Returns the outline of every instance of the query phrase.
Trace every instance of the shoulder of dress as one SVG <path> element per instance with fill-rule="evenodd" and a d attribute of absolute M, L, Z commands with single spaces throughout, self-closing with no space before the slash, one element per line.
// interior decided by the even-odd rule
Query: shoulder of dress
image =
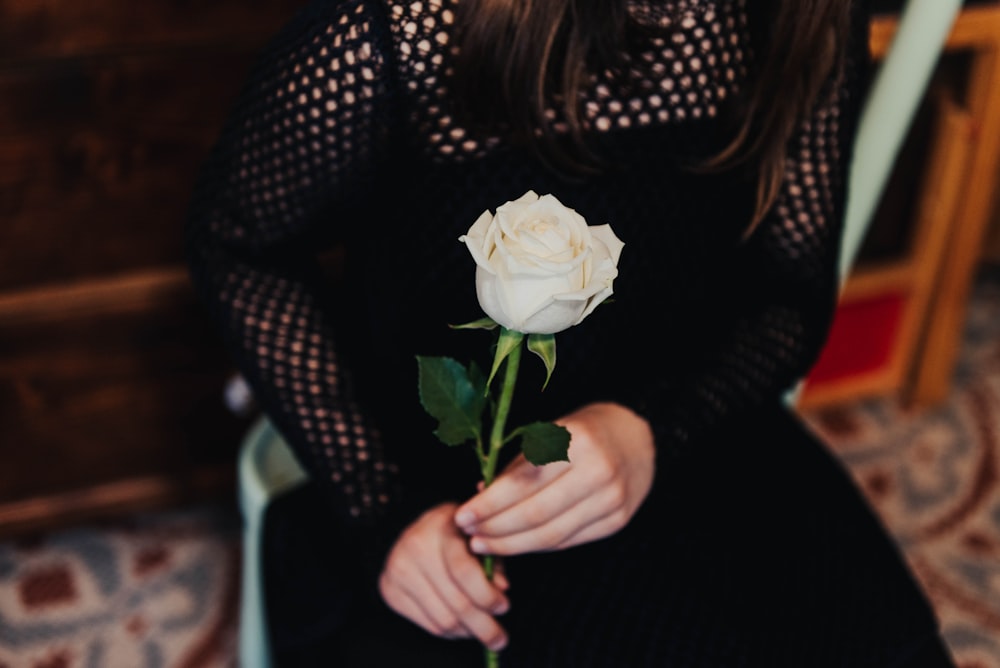
<path fill-rule="evenodd" d="M 339 42 L 343 40 L 353 41 L 361 39 L 369 43 L 366 48 L 374 47 L 375 52 L 388 50 L 391 43 L 390 18 L 389 14 L 391 4 L 390 0 L 313 0 L 298 13 L 295 20 L 305 24 L 300 30 L 314 35 L 322 33 L 333 36 Z"/>
<path fill-rule="evenodd" d="M 363 17 L 380 16 L 387 16 L 390 7 L 393 3 L 389 0 L 314 0 L 303 7 L 298 15 L 318 19 L 334 16 L 339 18 L 341 23 L 350 23 L 351 16 Z"/>

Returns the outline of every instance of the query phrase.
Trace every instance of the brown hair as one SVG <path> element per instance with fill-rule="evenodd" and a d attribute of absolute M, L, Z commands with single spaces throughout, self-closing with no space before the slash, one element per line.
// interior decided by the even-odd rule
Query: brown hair
<path fill-rule="evenodd" d="M 466 116 L 487 127 L 503 126 L 515 140 L 527 145 L 548 163 L 566 173 L 592 172 L 600 166 L 584 141 L 578 95 L 594 67 L 616 67 L 625 42 L 636 33 L 650 31 L 629 19 L 626 0 L 461 0 L 458 23 L 459 48 L 455 71 L 456 91 Z M 842 67 L 851 0 L 750 0 L 761 3 L 767 27 L 761 50 L 756 56 L 751 84 L 742 97 L 742 112 L 730 143 L 701 166 L 714 171 L 745 163 L 759 165 L 756 209 L 748 234 L 773 204 L 782 182 L 786 146 L 796 128 L 817 101 L 830 75 Z M 554 132 L 544 112 L 550 104 L 560 112 L 568 131 L 565 135 Z"/>

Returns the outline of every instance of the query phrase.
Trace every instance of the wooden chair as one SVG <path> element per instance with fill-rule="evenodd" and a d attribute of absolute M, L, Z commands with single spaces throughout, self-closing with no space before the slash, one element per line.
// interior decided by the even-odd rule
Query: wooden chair
<path fill-rule="evenodd" d="M 845 279 L 854 261 L 897 154 L 925 90 L 951 25 L 961 6 L 961 0 L 908 0 L 903 11 L 898 32 L 871 88 L 863 111 L 851 169 L 850 192 L 840 266 L 841 280 Z M 307 478 L 285 442 L 265 416 L 258 419 L 241 446 L 238 470 L 239 499 L 244 521 L 242 598 L 239 628 L 239 660 L 242 668 L 271 668 L 260 559 L 265 510 L 271 499 L 304 483 Z M 795 403 L 796 391 L 787 394 L 788 403 Z"/>
<path fill-rule="evenodd" d="M 289 447 L 266 418 L 261 416 L 249 431 L 240 449 L 238 467 L 238 488 L 239 504 L 243 520 L 243 559 L 238 653 L 240 668 L 271 668 L 271 651 L 266 620 L 261 557 L 265 511 L 270 500 L 306 482 L 308 476 L 295 459 Z"/>
<path fill-rule="evenodd" d="M 987 238 L 1000 159 L 1000 8 L 998 0 L 967 0 L 953 17 L 954 0 L 930 5 L 919 17 L 931 41 L 947 35 L 941 51 L 950 58 L 936 71 L 911 128 L 876 122 L 865 125 L 867 136 L 858 139 L 858 151 L 872 150 L 876 163 L 894 153 L 877 146 L 882 141 L 904 142 L 885 191 L 856 178 L 849 216 L 870 217 L 876 203 L 870 246 L 866 240 L 857 263 L 854 258 L 862 238 L 847 239 L 843 261 L 853 267 L 841 291 L 840 304 L 826 348 L 806 379 L 796 405 L 800 411 L 811 412 L 864 398 L 892 397 L 910 411 L 934 408 L 948 398 L 965 324 L 967 303 Z M 913 34 L 905 23 L 917 15 L 881 14 L 873 17 L 870 46 L 875 58 L 885 60 L 893 49 L 897 53 L 885 62 L 885 70 L 924 66 L 924 44 L 895 41 L 897 33 Z M 885 99 L 909 99 L 911 79 L 886 75 Z M 864 167 L 858 175 L 875 170 Z M 847 230 L 863 228 L 849 224 Z"/>

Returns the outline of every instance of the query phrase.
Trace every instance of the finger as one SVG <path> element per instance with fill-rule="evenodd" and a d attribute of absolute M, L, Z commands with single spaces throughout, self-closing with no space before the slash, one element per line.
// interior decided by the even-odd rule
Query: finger
<path fill-rule="evenodd" d="M 509 607 L 509 601 L 503 593 L 486 575 L 478 558 L 470 553 L 464 541 L 454 540 L 445 549 L 445 558 L 447 566 L 447 572 L 454 584 L 464 596 L 480 609 L 493 615 L 504 614 Z"/>
<path fill-rule="evenodd" d="M 397 612 L 433 635 L 444 638 L 452 638 L 456 637 L 454 629 L 447 629 L 438 624 L 434 619 L 421 604 L 421 602 L 415 599 L 408 594 L 405 594 L 398 602 L 396 609 Z"/>
<path fill-rule="evenodd" d="M 628 519 L 623 510 L 611 514 L 582 528 L 562 541 L 555 549 L 559 550 L 599 540 L 615 533 L 627 524 Z"/>
<path fill-rule="evenodd" d="M 425 615 L 439 631 L 438 635 L 450 638 L 468 637 L 468 631 L 455 614 L 452 607 L 443 596 L 433 580 L 428 577 L 426 573 L 421 572 L 419 576 L 408 579 L 404 585 L 404 591 L 421 609 Z"/>
<path fill-rule="evenodd" d="M 496 538 L 489 538 L 476 535 L 470 541 L 470 549 L 477 554 L 511 555 L 555 550 L 577 533 L 595 523 L 612 516 L 621 517 L 624 505 L 621 501 L 621 495 L 611 488 L 586 499 L 546 524 L 522 532 Z"/>
<path fill-rule="evenodd" d="M 595 491 L 598 481 L 592 484 L 576 475 L 561 475 L 531 495 L 468 528 L 469 533 L 486 538 L 497 538 L 526 531 L 545 525 L 583 501 Z"/>
<path fill-rule="evenodd" d="M 449 606 L 451 613 L 467 634 L 476 638 L 487 647 L 494 650 L 502 649 L 506 644 L 507 638 L 504 630 L 490 613 L 479 607 L 473 599 L 466 595 L 459 585 L 448 576 L 433 582 L 441 599 Z M 483 575 L 479 577 L 492 589 Z"/>
<path fill-rule="evenodd" d="M 455 515 L 456 524 L 464 530 L 471 530 L 478 523 L 500 512 L 530 495 L 565 473 L 568 468 L 568 463 L 559 462 L 540 466 L 533 465 L 521 455 L 487 488 L 458 508 Z"/>
<path fill-rule="evenodd" d="M 505 571 L 504 561 L 498 557 L 494 562 L 494 570 L 492 583 L 502 591 L 506 593 L 510 588 L 510 583 Z"/>
<path fill-rule="evenodd" d="M 383 574 L 380 584 L 383 598 L 388 606 L 396 612 L 435 636 L 444 637 L 455 637 L 455 622 L 447 620 L 448 612 L 432 599 L 437 597 L 433 591 L 429 592 L 411 577 L 405 576 L 401 577 Z M 408 583 L 405 587 L 398 583 Z M 436 613 L 431 611 L 437 609 Z"/>

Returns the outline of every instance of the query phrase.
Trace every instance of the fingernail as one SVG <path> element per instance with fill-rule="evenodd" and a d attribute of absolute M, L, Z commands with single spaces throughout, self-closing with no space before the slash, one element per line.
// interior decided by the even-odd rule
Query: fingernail
<path fill-rule="evenodd" d="M 493 607 L 492 612 L 495 615 L 500 615 L 505 614 L 510 609 L 509 602 L 505 601 L 501 601 L 501 602 Z"/>
<path fill-rule="evenodd" d="M 466 510 L 462 510 L 456 515 L 455 520 L 458 525 L 464 529 L 469 529 L 475 524 L 476 518 L 473 512 Z"/>
<path fill-rule="evenodd" d="M 485 544 L 482 540 L 477 538 L 473 538 L 470 542 L 470 550 L 475 553 L 480 554 L 486 554 L 487 548 Z"/>
<path fill-rule="evenodd" d="M 495 651 L 499 651 L 505 648 L 507 644 L 507 639 L 505 637 L 493 642 L 489 647 L 490 650 Z"/>

